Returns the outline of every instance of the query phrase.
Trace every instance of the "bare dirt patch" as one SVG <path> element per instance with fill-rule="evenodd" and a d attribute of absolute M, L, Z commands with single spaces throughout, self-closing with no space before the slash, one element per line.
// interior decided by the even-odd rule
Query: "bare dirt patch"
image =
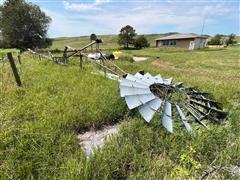
<path fill-rule="evenodd" d="M 136 63 L 137 62 L 144 61 L 148 59 L 148 57 L 138 57 L 134 56 L 133 59 Z"/>
<path fill-rule="evenodd" d="M 120 125 L 120 123 L 118 123 L 118 124 L 106 126 L 99 130 L 93 130 L 93 129 L 84 133 L 78 135 L 77 138 L 79 140 L 79 144 L 81 145 L 85 152 L 87 157 L 88 157 L 92 154 L 94 149 L 97 148 L 101 148 L 108 139 L 113 135 L 117 133 Z"/>

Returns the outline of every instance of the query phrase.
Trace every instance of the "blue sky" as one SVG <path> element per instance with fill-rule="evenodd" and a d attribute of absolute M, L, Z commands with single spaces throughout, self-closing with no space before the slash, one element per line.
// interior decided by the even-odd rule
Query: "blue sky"
<path fill-rule="evenodd" d="M 49 29 L 49 37 L 71 36 L 88 35 L 92 33 L 101 34 L 118 34 L 121 27 L 128 24 L 133 26 L 138 34 L 164 33 L 167 32 L 192 32 L 200 34 L 202 29 L 203 23 L 205 20 L 205 24 L 203 33 L 213 35 L 217 33 L 226 34 L 234 33 L 239 34 L 240 33 L 239 26 L 239 1 L 232 0 L 228 1 L 209 1 L 205 0 L 193 1 L 175 1 L 167 0 L 163 1 L 157 0 L 104 0 L 32 0 L 32 2 L 40 6 L 43 11 L 53 19 Z"/>

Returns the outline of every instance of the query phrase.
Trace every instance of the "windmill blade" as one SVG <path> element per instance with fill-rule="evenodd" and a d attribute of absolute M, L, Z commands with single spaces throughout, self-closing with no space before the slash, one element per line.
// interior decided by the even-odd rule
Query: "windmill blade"
<path fill-rule="evenodd" d="M 208 128 L 202 121 L 201 123 L 201 119 L 196 115 L 198 113 L 193 109 L 191 109 L 193 108 L 189 106 L 185 106 L 188 111 L 195 119 L 199 124 L 208 129 Z"/>
<path fill-rule="evenodd" d="M 192 130 L 190 125 L 187 121 L 182 111 L 178 105 L 176 105 L 177 110 L 179 114 L 184 125 L 188 132 L 191 132 Z"/>
<path fill-rule="evenodd" d="M 181 88 L 183 86 L 183 82 L 177 82 L 177 83 L 173 85 L 173 86 L 177 88 Z"/>
<path fill-rule="evenodd" d="M 142 105 L 141 101 L 139 101 L 138 97 L 134 95 L 135 96 L 125 96 L 125 100 L 129 109 L 132 110 L 130 109 L 134 109 L 134 108 L 139 106 Z"/>
<path fill-rule="evenodd" d="M 169 85 L 171 84 L 173 78 L 171 77 L 172 78 L 164 79 L 163 82 L 164 84 Z"/>
<path fill-rule="evenodd" d="M 145 104 L 139 107 L 138 108 L 139 111 L 141 115 L 145 120 L 145 121 L 149 123 L 153 117 L 156 111 L 149 106 L 148 104 Z"/>
<path fill-rule="evenodd" d="M 154 83 L 155 83 L 155 79 L 154 78 L 151 74 L 147 73 L 144 75 L 142 75 L 144 76 L 140 79 L 145 82 L 150 83 L 150 85 Z"/>
<path fill-rule="evenodd" d="M 156 98 L 152 93 L 150 94 L 135 95 L 125 96 L 125 98 L 126 102 L 130 110 L 131 109 L 132 109 L 144 104 Z"/>
<path fill-rule="evenodd" d="M 150 109 L 151 108 L 156 111 L 161 107 L 162 101 L 160 98 L 156 97 L 156 98 L 146 103 L 149 105 Z"/>
<path fill-rule="evenodd" d="M 148 85 L 144 85 L 144 84 L 129 80 L 124 78 L 124 79 L 121 80 L 120 85 L 121 86 L 135 87 L 138 88 L 148 88 Z"/>
<path fill-rule="evenodd" d="M 199 101 L 208 102 L 211 104 L 216 105 L 214 106 L 219 106 L 220 103 L 216 101 L 210 99 L 204 98 L 201 96 L 202 97 L 191 96 L 191 98 Z"/>
<path fill-rule="evenodd" d="M 138 78 L 142 78 L 143 76 L 141 73 L 137 72 L 134 76 Z"/>
<path fill-rule="evenodd" d="M 173 133 L 173 127 L 172 120 L 172 116 L 171 103 L 170 103 L 167 101 L 166 101 L 163 113 L 162 122 L 163 126 L 170 132 Z"/>
<path fill-rule="evenodd" d="M 145 76 L 143 77 L 153 78 L 153 76 L 149 73 L 148 72 L 142 76 Z"/>
<path fill-rule="evenodd" d="M 151 83 L 147 81 L 145 81 L 140 78 L 134 76 L 130 74 L 128 74 L 125 79 L 126 79 L 137 82 L 138 83 L 149 86 Z"/>
<path fill-rule="evenodd" d="M 139 100 L 144 104 L 156 98 L 156 96 L 151 93 L 151 94 L 138 95 Z"/>
<path fill-rule="evenodd" d="M 144 88 L 146 89 L 142 88 L 135 88 L 124 86 L 120 86 L 120 93 L 121 97 L 124 97 L 129 95 L 133 95 L 146 94 L 150 94 L 151 92 L 149 88 Z"/>
<path fill-rule="evenodd" d="M 158 75 L 154 77 L 155 81 L 155 83 L 163 83 L 163 80 L 160 74 L 158 74 Z"/>

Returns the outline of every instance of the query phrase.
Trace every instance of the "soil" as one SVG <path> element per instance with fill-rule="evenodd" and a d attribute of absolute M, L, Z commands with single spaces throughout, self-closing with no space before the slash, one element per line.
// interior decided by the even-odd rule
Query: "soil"
<path fill-rule="evenodd" d="M 97 148 L 101 148 L 109 138 L 110 137 L 118 132 L 118 129 L 120 125 L 119 123 L 114 125 L 105 126 L 100 130 L 91 130 L 77 136 L 79 143 L 82 147 L 86 154 L 87 158 L 92 154 L 94 149 Z"/>

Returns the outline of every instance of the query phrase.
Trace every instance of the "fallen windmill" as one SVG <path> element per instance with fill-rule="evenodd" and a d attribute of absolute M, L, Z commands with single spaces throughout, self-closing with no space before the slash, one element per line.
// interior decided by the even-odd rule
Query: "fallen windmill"
<path fill-rule="evenodd" d="M 46 58 L 55 62 L 65 63 L 73 56 L 80 56 L 80 64 L 82 68 L 83 57 L 86 57 L 90 61 L 102 67 L 105 73 L 109 71 L 108 78 L 118 80 L 120 83 L 120 93 L 121 97 L 124 97 L 127 105 L 130 110 L 137 108 L 139 112 L 146 122 L 150 122 L 156 113 L 160 114 L 162 124 L 169 132 L 173 133 L 174 123 L 178 123 L 180 122 L 184 125 L 188 132 L 192 132 L 191 124 L 196 122 L 206 128 L 208 126 L 202 121 L 208 120 L 212 123 L 219 124 L 227 119 L 227 112 L 222 111 L 222 109 L 219 103 L 209 97 L 208 93 L 203 93 L 192 87 L 185 87 L 182 82 L 174 83 L 172 82 L 173 78 L 163 79 L 160 74 L 153 77 L 150 73 L 144 73 L 144 71 L 140 71 L 133 75 L 127 73 L 106 57 L 99 49 L 99 44 L 103 41 L 99 39 L 95 39 L 89 44 L 78 50 L 69 46 L 65 46 L 62 57 L 55 57 L 42 55 L 31 50 L 28 50 L 32 53 Z M 92 47 L 96 43 L 96 51 L 98 54 L 93 61 L 84 51 L 89 47 Z"/>
<path fill-rule="evenodd" d="M 194 88 L 189 87 L 185 87 L 182 82 L 176 83 L 172 83 L 172 78 L 164 79 L 160 76 L 162 75 L 153 76 L 149 73 L 144 74 L 142 70 L 134 75 L 128 74 L 124 76 L 120 82 L 120 91 L 121 97 L 124 97 L 128 107 L 130 109 L 138 108 L 139 112 L 146 122 L 150 122 L 153 118 L 155 113 L 160 113 L 162 117 L 161 118 L 162 125 L 170 132 L 173 133 L 173 115 L 178 122 L 180 122 L 176 119 L 181 119 L 181 121 L 187 130 L 187 131 L 191 132 L 192 130 L 190 123 L 196 122 L 206 128 L 208 127 L 201 121 L 208 119 L 210 122 L 219 124 L 227 118 L 227 113 L 219 109 L 220 108 L 219 103 L 215 101 L 208 98 L 206 93 L 200 92 Z"/>

